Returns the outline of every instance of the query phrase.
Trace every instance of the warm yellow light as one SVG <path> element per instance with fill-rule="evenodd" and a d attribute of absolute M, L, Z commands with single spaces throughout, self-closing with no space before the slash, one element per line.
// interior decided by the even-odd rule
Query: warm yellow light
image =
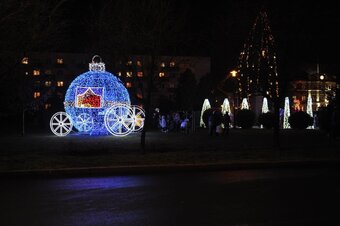
<path fill-rule="evenodd" d="M 320 75 L 320 80 L 324 80 L 324 75 Z"/>
<path fill-rule="evenodd" d="M 40 70 L 33 70 L 33 75 L 35 76 L 39 76 L 40 74 Z"/>
<path fill-rule="evenodd" d="M 29 62 L 29 61 L 28 57 L 24 57 L 21 62 L 23 64 L 28 64 Z"/>
<path fill-rule="evenodd" d="M 230 73 L 232 77 L 236 77 L 237 75 L 237 71 L 236 70 L 232 70 Z"/>
<path fill-rule="evenodd" d="M 63 58 L 57 58 L 57 64 L 63 64 L 64 62 L 63 63 Z"/>
<path fill-rule="evenodd" d="M 160 72 L 159 75 L 159 77 L 164 77 L 165 75 L 165 73 L 164 72 Z"/>
<path fill-rule="evenodd" d="M 63 81 L 57 81 L 57 87 L 63 87 L 64 85 Z"/>

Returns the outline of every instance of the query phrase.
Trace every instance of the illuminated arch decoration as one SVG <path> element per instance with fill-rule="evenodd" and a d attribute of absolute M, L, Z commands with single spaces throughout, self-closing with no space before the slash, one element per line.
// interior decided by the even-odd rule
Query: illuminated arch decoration
<path fill-rule="evenodd" d="M 243 98 L 241 105 L 241 110 L 245 109 L 249 110 L 249 106 L 247 98 Z"/>
<path fill-rule="evenodd" d="M 210 103 L 208 99 L 205 99 L 202 106 L 200 118 L 200 127 L 202 127 L 206 128 L 206 126 L 203 120 L 203 114 L 205 110 L 206 112 L 206 110 L 211 108 L 211 107 Z"/>

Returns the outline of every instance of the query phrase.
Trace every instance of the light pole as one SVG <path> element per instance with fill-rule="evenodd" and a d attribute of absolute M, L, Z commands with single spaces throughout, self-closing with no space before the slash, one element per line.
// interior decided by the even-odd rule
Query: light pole
<path fill-rule="evenodd" d="M 233 128 L 236 128 L 236 122 L 235 118 L 236 114 L 236 93 L 235 86 L 232 88 L 234 88 L 233 97 Z M 228 77 L 233 77 L 231 78 L 236 79 L 237 75 L 237 71 L 236 70 L 232 70 L 230 73 L 230 76 Z"/>

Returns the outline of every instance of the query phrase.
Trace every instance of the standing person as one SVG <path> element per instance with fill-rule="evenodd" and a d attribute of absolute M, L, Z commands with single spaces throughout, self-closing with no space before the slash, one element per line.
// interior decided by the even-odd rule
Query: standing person
<path fill-rule="evenodd" d="M 210 135 L 215 135 L 216 133 L 216 118 L 215 114 L 216 114 L 214 110 L 209 116 L 208 120 L 209 134 Z"/>
<path fill-rule="evenodd" d="M 223 117 L 224 133 L 225 135 L 229 135 L 230 122 L 231 120 L 228 112 L 227 111 Z"/>
<path fill-rule="evenodd" d="M 167 124 L 165 115 L 162 115 L 160 121 L 161 131 L 163 132 L 167 132 Z"/>

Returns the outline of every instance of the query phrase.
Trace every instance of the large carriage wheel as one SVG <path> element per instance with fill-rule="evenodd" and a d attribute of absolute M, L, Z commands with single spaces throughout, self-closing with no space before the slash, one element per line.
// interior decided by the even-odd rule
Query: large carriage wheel
<path fill-rule="evenodd" d="M 93 126 L 93 119 L 90 115 L 86 113 L 83 113 L 79 115 L 76 117 L 75 127 L 80 131 L 83 132 L 88 132 L 92 130 Z"/>
<path fill-rule="evenodd" d="M 64 112 L 57 112 L 51 117 L 50 122 L 50 128 L 53 133 L 58 136 L 65 136 L 71 132 L 73 126 L 72 123 L 71 118 Z"/>
<path fill-rule="evenodd" d="M 133 129 L 134 132 L 138 132 L 139 131 L 143 128 L 145 119 L 145 113 L 143 109 L 138 106 L 133 105 L 131 106 L 133 114 L 133 118 L 135 122 Z"/>
<path fill-rule="evenodd" d="M 123 136 L 127 135 L 132 132 L 134 127 L 135 123 L 132 110 L 128 105 L 122 104 L 115 104 L 106 111 L 104 118 L 105 126 L 110 133 L 115 136 Z"/>

